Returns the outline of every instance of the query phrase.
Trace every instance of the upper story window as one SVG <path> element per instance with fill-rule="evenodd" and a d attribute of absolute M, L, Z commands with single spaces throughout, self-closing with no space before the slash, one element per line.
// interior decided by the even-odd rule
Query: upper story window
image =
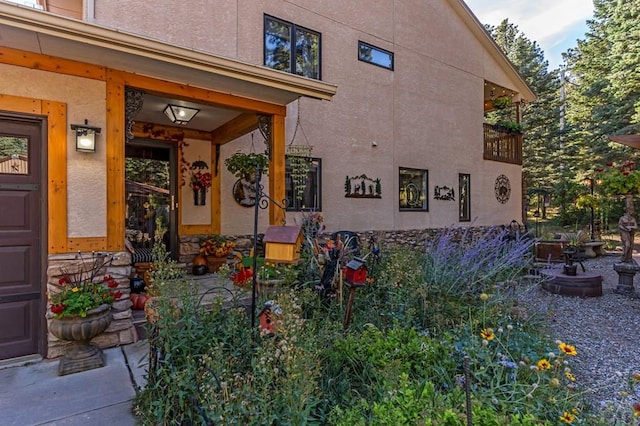
<path fill-rule="evenodd" d="M 265 15 L 264 22 L 264 66 L 314 79 L 321 79 L 321 66 L 320 62 L 321 42 L 321 37 L 320 33 L 293 24 L 270 16 Z"/>
<path fill-rule="evenodd" d="M 394 57 L 393 53 L 361 41 L 358 42 L 358 59 L 361 61 L 367 62 L 378 66 L 392 70 L 394 69 Z"/>

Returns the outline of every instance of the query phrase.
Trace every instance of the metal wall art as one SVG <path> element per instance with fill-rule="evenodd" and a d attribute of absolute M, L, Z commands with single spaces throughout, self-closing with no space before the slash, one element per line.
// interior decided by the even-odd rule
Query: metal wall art
<path fill-rule="evenodd" d="M 254 206 L 256 202 L 256 197 L 255 180 L 252 175 L 249 180 L 245 177 L 239 179 L 235 182 L 233 186 L 232 193 L 234 199 L 240 206 L 245 207 L 250 207 Z"/>
<path fill-rule="evenodd" d="M 439 200 L 448 200 L 455 201 L 455 193 L 454 188 L 453 188 L 446 186 L 435 186 L 434 191 L 434 199 Z"/>
<path fill-rule="evenodd" d="M 496 199 L 502 204 L 506 204 L 510 197 L 511 189 L 509 178 L 505 175 L 501 173 L 496 179 L 494 188 L 495 192 Z"/>
<path fill-rule="evenodd" d="M 471 220 L 470 201 L 470 174 L 459 174 L 459 222 L 467 222 Z"/>
<path fill-rule="evenodd" d="M 364 174 L 352 177 L 346 176 L 345 185 L 345 197 L 350 198 L 381 198 L 381 182 L 379 178 L 373 179 L 368 177 Z"/>

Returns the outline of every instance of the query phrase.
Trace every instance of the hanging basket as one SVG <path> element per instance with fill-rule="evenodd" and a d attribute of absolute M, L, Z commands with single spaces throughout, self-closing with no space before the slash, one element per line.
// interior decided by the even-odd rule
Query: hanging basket
<path fill-rule="evenodd" d="M 290 175 L 294 185 L 296 198 L 300 200 L 303 198 L 306 187 L 307 179 L 311 164 L 311 155 L 312 147 L 308 145 L 288 145 L 286 152 L 291 170 Z"/>

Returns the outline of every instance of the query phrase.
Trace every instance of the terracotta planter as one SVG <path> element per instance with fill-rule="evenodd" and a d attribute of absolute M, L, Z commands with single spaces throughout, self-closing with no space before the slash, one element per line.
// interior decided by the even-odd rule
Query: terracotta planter
<path fill-rule="evenodd" d="M 213 273 L 219 270 L 221 266 L 225 264 L 226 262 L 226 257 L 222 257 L 206 256 L 206 259 L 209 273 Z"/>
<path fill-rule="evenodd" d="M 104 304 L 87 312 L 87 317 L 75 316 L 65 317 L 60 319 L 54 318 L 51 321 L 49 327 L 50 332 L 59 339 L 69 341 L 73 343 L 69 350 L 60 361 L 58 372 L 59 376 L 87 370 L 104 366 L 104 356 L 100 348 L 94 346 L 89 343 L 90 340 L 107 329 L 111 322 L 111 305 Z"/>

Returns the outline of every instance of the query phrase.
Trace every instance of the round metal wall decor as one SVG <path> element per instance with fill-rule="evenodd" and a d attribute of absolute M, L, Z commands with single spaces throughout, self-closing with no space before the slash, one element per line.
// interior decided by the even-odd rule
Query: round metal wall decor
<path fill-rule="evenodd" d="M 233 187 L 232 192 L 233 196 L 235 200 L 240 206 L 245 207 L 251 207 L 255 205 L 256 200 L 256 196 L 255 183 L 245 178 L 241 178 L 236 181 Z"/>
<path fill-rule="evenodd" d="M 496 198 L 501 204 L 505 204 L 509 200 L 510 196 L 511 188 L 509 178 L 503 174 L 497 177 L 495 183 L 495 194 Z"/>

